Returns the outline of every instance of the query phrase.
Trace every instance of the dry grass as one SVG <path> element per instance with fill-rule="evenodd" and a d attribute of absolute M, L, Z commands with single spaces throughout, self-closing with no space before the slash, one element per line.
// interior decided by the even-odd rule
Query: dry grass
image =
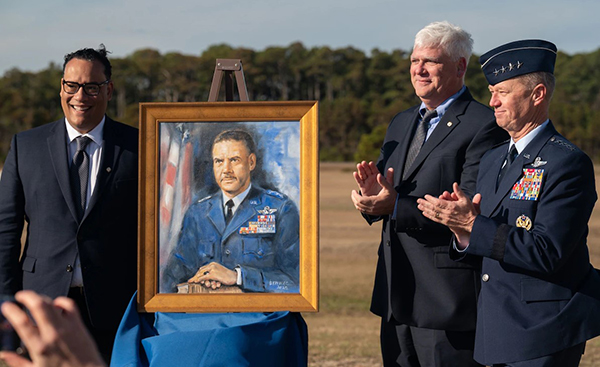
<path fill-rule="evenodd" d="M 352 175 L 354 165 L 343 163 L 322 163 L 320 173 L 320 204 L 321 308 L 318 314 L 303 314 L 309 329 L 309 365 L 315 367 L 369 367 L 382 366 L 379 347 L 379 318 L 368 312 L 374 276 L 380 232 L 380 224 L 369 227 L 352 206 L 349 193 L 356 187 Z M 589 241 L 592 263 L 600 268 L 600 211 L 596 211 L 591 219 Z M 600 337 L 588 342 L 581 366 L 586 367 L 600 366 Z"/>

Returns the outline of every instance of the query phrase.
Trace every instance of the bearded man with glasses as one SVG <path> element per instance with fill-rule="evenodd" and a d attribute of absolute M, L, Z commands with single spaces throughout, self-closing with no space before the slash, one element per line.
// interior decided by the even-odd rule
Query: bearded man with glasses
<path fill-rule="evenodd" d="M 64 118 L 17 134 L 13 137 L 0 180 L 0 294 L 13 294 L 22 289 L 29 289 L 51 297 L 67 296 L 73 299 L 81 310 L 83 320 L 94 338 L 105 360 L 109 361 L 115 334 L 123 313 L 136 288 L 137 242 L 137 183 L 138 137 L 137 129 L 114 121 L 105 115 L 114 88 L 111 78 L 112 68 L 102 44 L 98 50 L 85 48 L 66 55 L 63 67 L 60 95 Z M 28 225 L 26 240 L 23 249 L 20 241 L 25 221 Z"/>

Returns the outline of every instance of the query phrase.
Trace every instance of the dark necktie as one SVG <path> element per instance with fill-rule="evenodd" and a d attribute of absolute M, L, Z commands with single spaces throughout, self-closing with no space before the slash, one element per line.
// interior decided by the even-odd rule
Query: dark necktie
<path fill-rule="evenodd" d="M 518 152 L 514 143 L 507 154 L 502 167 L 498 176 L 497 183 L 496 187 L 497 187 L 508 170 L 509 166 L 513 163 L 515 159 L 518 155 Z"/>
<path fill-rule="evenodd" d="M 418 125 L 415 133 L 410 145 L 404 167 L 402 179 L 405 180 L 408 171 L 418 154 L 424 142 L 427 135 L 428 127 L 430 120 L 437 116 L 437 112 L 434 108 L 434 110 L 427 110 L 424 115 L 421 122 Z"/>
<path fill-rule="evenodd" d="M 232 199 L 231 199 L 227 201 L 225 205 L 227 207 L 225 216 L 226 224 L 230 224 L 229 223 L 231 220 L 233 215 L 232 208 L 234 205 L 234 204 Z"/>
<path fill-rule="evenodd" d="M 73 162 L 71 168 L 72 186 L 78 210 L 79 218 L 82 218 L 85 211 L 86 205 L 87 192 L 89 177 L 89 156 L 85 150 L 86 147 L 91 141 L 90 137 L 80 136 L 75 139 L 77 144 L 77 149 L 75 155 L 74 153 Z"/>

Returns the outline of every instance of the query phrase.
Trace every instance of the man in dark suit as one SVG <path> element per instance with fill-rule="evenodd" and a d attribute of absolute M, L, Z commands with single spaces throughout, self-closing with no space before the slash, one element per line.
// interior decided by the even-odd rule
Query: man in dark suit
<path fill-rule="evenodd" d="M 481 293 L 479 297 L 475 349 L 475 360 L 486 365 L 520 367 L 578 367 L 586 340 L 600 334 L 600 276 L 590 263 L 587 245 L 588 222 L 597 198 L 592 161 L 584 153 L 557 132 L 548 117 L 555 81 L 553 74 L 557 50 L 555 44 L 540 40 L 523 40 L 503 45 L 481 56 L 480 61 L 491 92 L 490 106 L 494 107 L 497 123 L 510 134 L 511 140 L 486 153 L 480 164 L 488 169 L 480 170 L 477 181 L 477 194 L 471 201 L 456 184 L 451 195 L 448 191 L 439 197 L 427 196 L 419 201 L 419 207 L 426 217 L 449 226 L 456 238 L 450 256 L 460 260 L 471 258 L 482 259 Z"/>
<path fill-rule="evenodd" d="M 116 122 L 105 116 L 106 106 L 112 95 L 111 67 L 103 45 L 99 50 L 83 49 L 65 56 L 60 95 L 65 118 L 18 134 L 13 137 L 0 182 L 0 294 L 12 294 L 22 289 L 29 289 L 51 297 L 68 296 L 75 300 L 105 359 L 109 359 L 115 333 L 123 313 L 136 288 L 137 242 L 137 164 L 138 150 L 137 129 Z M 25 220 L 28 224 L 26 242 L 21 256 L 21 236 Z"/>
<path fill-rule="evenodd" d="M 473 42 L 469 34 L 460 28 L 445 22 L 437 22 L 427 26 L 416 35 L 414 48 L 411 57 L 411 80 L 416 93 L 423 103 L 396 115 L 389 125 L 377 164 L 361 162 L 354 175 L 360 190 L 352 192 L 352 199 L 356 208 L 361 211 L 370 224 L 383 219 L 382 235 L 371 307 L 371 311 L 382 317 L 381 342 L 384 366 L 479 366 L 472 360 L 477 292 L 477 269 L 469 264 L 453 263 L 447 256 L 451 233 L 448 229 L 423 217 L 417 207 L 416 200 L 426 194 L 439 195 L 457 180 L 467 193 L 473 194 L 480 158 L 486 150 L 507 137 L 495 124 L 492 111 L 474 100 L 464 85 L 464 77 Z"/>

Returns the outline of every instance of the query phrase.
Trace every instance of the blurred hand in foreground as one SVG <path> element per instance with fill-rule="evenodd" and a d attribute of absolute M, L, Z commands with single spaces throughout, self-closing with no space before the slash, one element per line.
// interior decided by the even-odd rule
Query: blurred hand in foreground
<path fill-rule="evenodd" d="M 79 311 L 71 299 L 64 297 L 60 297 L 54 300 L 38 294 L 32 291 L 19 291 L 14 298 L 28 310 L 32 318 L 28 316 L 26 312 L 14 303 L 5 301 L 2 305 L 1 311 L 17 332 L 28 351 L 31 361 L 13 352 L 1 351 L 0 356 L 10 367 L 106 367 L 92 338 L 83 324 Z"/>

